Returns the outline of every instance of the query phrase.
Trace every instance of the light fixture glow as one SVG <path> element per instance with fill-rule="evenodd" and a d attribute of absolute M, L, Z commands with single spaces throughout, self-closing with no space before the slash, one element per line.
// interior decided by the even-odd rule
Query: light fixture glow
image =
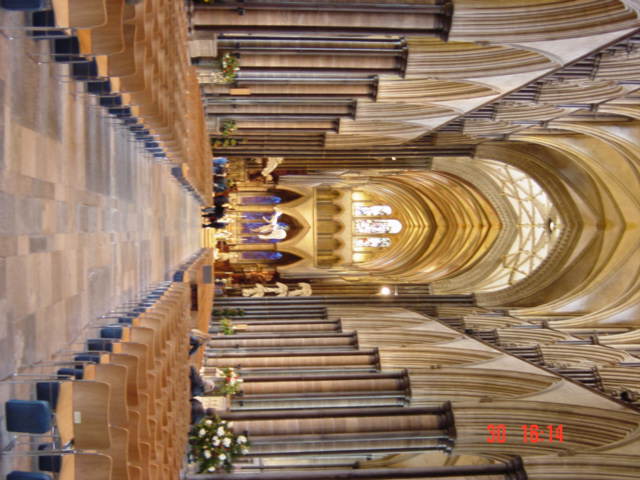
<path fill-rule="evenodd" d="M 390 287 L 384 286 L 380 288 L 379 294 L 382 295 L 390 295 L 392 292 Z"/>

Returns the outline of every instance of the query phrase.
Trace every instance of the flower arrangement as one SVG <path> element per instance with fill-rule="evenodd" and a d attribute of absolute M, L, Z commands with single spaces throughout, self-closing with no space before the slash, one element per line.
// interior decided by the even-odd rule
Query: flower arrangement
<path fill-rule="evenodd" d="M 237 72 L 240 70 L 238 58 L 226 52 L 220 60 L 220 65 L 221 71 L 226 82 L 229 83 L 233 82 L 236 78 Z"/>
<path fill-rule="evenodd" d="M 237 308 L 232 308 L 230 309 L 226 308 L 220 310 L 215 308 L 212 312 L 212 316 L 220 316 L 227 317 L 240 316 L 244 316 L 244 310 Z"/>
<path fill-rule="evenodd" d="M 212 146 L 214 149 L 219 148 L 224 148 L 233 147 L 239 144 L 241 140 L 234 138 L 224 137 L 226 138 L 220 139 L 212 139 Z"/>
<path fill-rule="evenodd" d="M 232 322 L 229 318 L 225 317 L 221 318 L 219 323 L 220 331 L 221 331 L 223 335 L 231 335 L 235 334 L 235 329 Z"/>
<path fill-rule="evenodd" d="M 234 459 L 239 456 L 247 454 L 250 443 L 246 435 L 237 435 L 232 431 L 233 423 L 216 417 L 204 419 L 194 426 L 190 432 L 189 441 L 191 447 L 190 454 L 190 460 L 198 463 L 198 473 L 211 472 L 223 470 L 227 472 L 232 471 Z"/>
<path fill-rule="evenodd" d="M 236 122 L 233 120 L 227 119 L 229 120 L 225 120 L 221 123 L 221 127 L 220 129 L 222 136 L 227 137 L 231 136 L 235 131 L 236 129 Z"/>
<path fill-rule="evenodd" d="M 240 389 L 243 381 L 235 371 L 233 368 L 227 367 L 229 368 L 216 369 L 216 377 L 219 377 L 223 379 L 222 384 L 216 388 L 216 392 L 224 396 L 236 394 Z"/>

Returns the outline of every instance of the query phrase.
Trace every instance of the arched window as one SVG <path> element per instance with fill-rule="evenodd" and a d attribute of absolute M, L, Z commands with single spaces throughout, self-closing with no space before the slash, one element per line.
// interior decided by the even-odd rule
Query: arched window
<path fill-rule="evenodd" d="M 241 258 L 249 260 L 271 260 L 273 261 L 281 259 L 284 255 L 280 252 L 274 251 L 246 251 L 241 253 Z"/>
<path fill-rule="evenodd" d="M 259 195 L 255 196 L 240 197 L 240 205 L 270 205 L 277 204 L 281 203 L 282 199 L 280 197 L 273 195 Z"/>
<path fill-rule="evenodd" d="M 370 206 L 362 205 L 354 205 L 354 216 L 362 216 L 366 217 L 391 215 L 392 211 L 391 207 L 387 205 L 374 205 Z"/>
<path fill-rule="evenodd" d="M 402 228 L 402 225 L 400 221 L 393 219 L 379 219 L 375 220 L 371 219 L 357 219 L 355 222 L 355 230 L 357 234 L 394 234 L 400 232 Z"/>
<path fill-rule="evenodd" d="M 391 240 L 386 237 L 357 237 L 354 241 L 354 248 L 368 247 L 381 248 L 389 247 L 391 244 Z"/>
<path fill-rule="evenodd" d="M 353 192 L 352 196 L 353 204 L 353 246 L 352 259 L 354 263 L 359 263 L 364 262 L 376 255 L 376 249 L 387 248 L 391 246 L 391 238 L 382 235 L 396 234 L 402 230 L 402 224 L 399 220 L 379 217 L 389 217 L 392 213 L 392 208 L 388 205 L 380 204 L 363 192 Z"/>

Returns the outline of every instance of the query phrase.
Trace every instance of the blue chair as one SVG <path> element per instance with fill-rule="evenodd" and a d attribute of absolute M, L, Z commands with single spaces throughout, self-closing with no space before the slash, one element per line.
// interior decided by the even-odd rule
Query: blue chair
<path fill-rule="evenodd" d="M 29 472 L 17 470 L 12 471 L 6 476 L 6 480 L 53 480 L 53 476 L 47 472 L 54 472 L 55 478 L 67 478 L 77 480 L 111 480 L 113 467 L 111 458 L 105 454 L 86 452 L 74 452 L 58 450 L 39 449 L 32 451 L 12 453 L 11 456 L 38 457 L 38 467 L 46 472 Z"/>
<path fill-rule="evenodd" d="M 40 444 L 38 447 L 38 451 L 43 453 L 38 455 L 37 454 L 38 464 L 38 469 L 42 471 L 52 472 L 59 473 L 62 467 L 62 456 L 52 451 L 55 450 L 55 445 L 51 443 L 44 444 Z"/>
<path fill-rule="evenodd" d="M 80 49 L 78 37 L 64 37 L 52 40 L 52 47 L 49 55 L 53 58 L 55 62 L 62 63 L 67 63 L 71 64 L 76 63 L 84 63 L 88 60 L 80 54 Z M 39 63 L 47 63 L 42 61 Z"/>
<path fill-rule="evenodd" d="M 83 368 L 75 368 L 64 367 L 66 368 L 61 368 L 57 370 L 56 374 L 57 374 L 59 378 L 64 379 L 83 379 Z"/>
<path fill-rule="evenodd" d="M 98 67 L 96 61 L 93 59 L 84 62 L 76 63 L 72 64 L 71 72 L 71 76 L 74 80 L 87 82 L 92 81 L 99 81 L 101 77 L 99 77 L 98 72 Z"/>
<path fill-rule="evenodd" d="M 57 406 L 57 402 L 59 393 L 59 382 L 51 381 L 53 382 L 36 382 L 36 396 L 37 400 L 44 401 L 48 402 L 52 409 L 55 410 Z"/>
<path fill-rule="evenodd" d="M 12 432 L 38 434 L 45 434 L 51 432 L 53 425 L 53 412 L 49 402 L 42 400 L 22 400 L 10 399 L 5 404 L 6 427 L 8 431 Z"/>
<path fill-rule="evenodd" d="M 104 96 L 100 96 L 99 102 L 100 106 L 105 107 L 118 107 L 122 106 L 122 99 L 120 95 L 112 96 L 106 96 L 102 95 Z"/>
<path fill-rule="evenodd" d="M 91 94 L 98 95 L 107 95 L 111 93 L 111 84 L 109 80 L 104 80 L 100 81 L 91 81 L 87 82 L 87 92 Z"/>
<path fill-rule="evenodd" d="M 104 339 L 121 339 L 123 335 L 123 330 L 122 326 L 107 326 L 100 329 L 100 337 Z"/>
<path fill-rule="evenodd" d="M 41 11 L 37 11 L 32 14 L 31 30 L 27 27 L 34 39 L 53 39 L 67 35 L 65 31 L 56 29 L 55 14 L 53 10 L 45 10 Z M 45 27 L 51 27 L 50 29 Z"/>
<path fill-rule="evenodd" d="M 48 474 L 40 472 L 32 472 L 18 471 L 14 470 L 6 476 L 6 480 L 52 480 L 52 477 Z"/>
<path fill-rule="evenodd" d="M 50 8 L 50 0 L 0 0 L 0 7 L 1 7 L 7 10 L 20 11 L 35 11 L 46 10 Z"/>
<path fill-rule="evenodd" d="M 88 351 L 103 351 L 112 352 L 112 343 L 111 339 L 105 339 L 102 338 L 98 339 L 88 339 L 86 343 Z"/>

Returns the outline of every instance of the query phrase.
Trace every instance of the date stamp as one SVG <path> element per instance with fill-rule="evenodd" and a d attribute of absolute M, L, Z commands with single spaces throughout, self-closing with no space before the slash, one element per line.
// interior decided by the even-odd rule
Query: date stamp
<path fill-rule="evenodd" d="M 553 425 L 540 426 L 536 424 L 531 424 L 527 425 L 521 425 L 521 438 L 523 443 L 556 442 L 563 442 L 563 424 Z M 505 443 L 507 440 L 507 427 L 503 424 L 491 424 L 487 425 L 488 436 L 486 438 L 486 443 Z"/>

